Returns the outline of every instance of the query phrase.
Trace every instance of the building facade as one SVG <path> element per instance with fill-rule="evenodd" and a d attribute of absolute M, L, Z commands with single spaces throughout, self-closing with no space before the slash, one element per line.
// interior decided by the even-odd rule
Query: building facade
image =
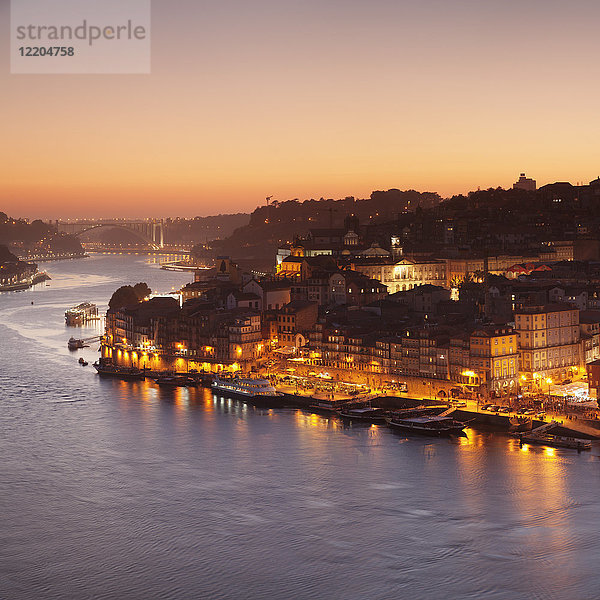
<path fill-rule="evenodd" d="M 469 370 L 476 374 L 479 384 L 484 386 L 488 393 L 498 394 L 511 394 L 516 393 L 519 379 L 519 354 L 517 340 L 517 333 L 512 327 L 502 326 L 490 326 L 478 328 L 470 335 L 470 359 Z"/>
<path fill-rule="evenodd" d="M 352 268 L 370 278 L 378 280 L 387 287 L 389 293 L 392 293 L 409 290 L 422 285 L 432 285 L 446 287 L 446 265 L 444 261 L 431 259 L 427 260 L 415 260 L 403 257 L 400 261 L 384 258 L 376 259 L 366 258 L 362 260 L 355 260 L 352 264 Z"/>
<path fill-rule="evenodd" d="M 538 387 L 543 387 L 542 383 L 544 379 L 567 377 L 581 367 L 579 309 L 567 304 L 549 304 L 544 306 L 534 306 L 521 309 L 515 313 L 515 327 L 518 333 L 518 341 L 520 369 L 524 376 Z"/>

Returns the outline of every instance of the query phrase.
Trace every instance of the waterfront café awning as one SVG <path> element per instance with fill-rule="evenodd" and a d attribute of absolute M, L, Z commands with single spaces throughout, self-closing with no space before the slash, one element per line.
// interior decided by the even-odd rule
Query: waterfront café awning
<path fill-rule="evenodd" d="M 571 383 L 562 385 L 550 385 L 549 395 L 553 398 L 562 399 L 566 400 L 569 405 L 576 406 L 579 404 L 588 408 L 594 408 L 598 405 L 594 405 L 595 399 L 589 396 L 587 383 L 579 381 L 576 381 Z"/>
<path fill-rule="evenodd" d="M 575 396 L 588 398 L 588 386 L 586 382 L 576 381 L 566 384 L 554 384 L 550 385 L 550 394 L 556 396 Z"/>
<path fill-rule="evenodd" d="M 527 271 L 522 265 L 518 264 L 517 264 L 510 267 L 505 271 L 508 273 L 519 274 L 523 274 L 527 273 Z"/>

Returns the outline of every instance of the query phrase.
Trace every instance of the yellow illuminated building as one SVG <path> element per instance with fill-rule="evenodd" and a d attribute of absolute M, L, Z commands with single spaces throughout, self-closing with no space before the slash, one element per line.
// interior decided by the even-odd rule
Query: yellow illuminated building
<path fill-rule="evenodd" d="M 476 375 L 479 383 L 484 384 L 488 392 L 503 393 L 516 393 L 519 373 L 519 357 L 517 343 L 517 332 L 510 327 L 505 326 L 501 327 L 490 326 L 476 329 L 470 336 L 470 369 L 462 374 L 466 376 Z"/>
<path fill-rule="evenodd" d="M 518 334 L 518 342 L 521 372 L 529 379 L 540 383 L 547 377 L 558 379 L 573 375 L 582 365 L 580 341 L 579 310 L 568 304 L 549 304 L 551 305 L 524 308 L 515 313 L 515 323 Z"/>

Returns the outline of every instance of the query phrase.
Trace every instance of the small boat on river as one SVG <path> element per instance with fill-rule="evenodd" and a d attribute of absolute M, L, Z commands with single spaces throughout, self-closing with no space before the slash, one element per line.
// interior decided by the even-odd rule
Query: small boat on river
<path fill-rule="evenodd" d="M 182 375 L 162 375 L 153 379 L 157 384 L 162 386 L 179 387 L 186 387 L 191 386 L 193 387 L 197 385 L 197 382 L 192 378 L 188 376 Z"/>
<path fill-rule="evenodd" d="M 359 407 L 357 408 L 345 408 L 338 411 L 339 416 L 345 419 L 372 423 L 386 423 L 386 416 L 384 411 L 380 408 L 364 407 Z"/>
<path fill-rule="evenodd" d="M 108 377 L 129 380 L 142 380 L 146 378 L 145 370 L 141 370 L 135 367 L 122 367 L 111 365 L 105 365 L 96 361 L 93 365 L 97 372 L 102 377 Z"/>
<path fill-rule="evenodd" d="M 84 348 L 86 344 L 85 345 L 85 340 L 81 339 L 77 339 L 73 337 L 71 337 L 68 341 L 68 346 L 69 350 L 74 350 L 82 348 Z"/>
<path fill-rule="evenodd" d="M 526 444 L 530 444 L 541 445 L 560 448 L 566 448 L 579 450 L 587 450 L 591 449 L 591 441 L 586 439 L 556 435 L 548 433 L 559 425 L 555 420 L 537 427 L 530 432 L 520 434 L 520 441 L 521 445 Z"/>
<path fill-rule="evenodd" d="M 432 415 L 410 416 L 406 417 L 396 416 L 386 419 L 388 426 L 393 429 L 401 432 L 432 436 L 439 436 L 462 435 L 467 424 L 456 420 L 449 416 L 446 412 L 439 415 Z"/>
<path fill-rule="evenodd" d="M 580 450 L 591 450 L 591 441 L 585 439 L 547 434 L 536 435 L 524 434 L 520 436 L 520 444 L 528 444 L 541 445 L 559 448 L 566 448 Z"/>

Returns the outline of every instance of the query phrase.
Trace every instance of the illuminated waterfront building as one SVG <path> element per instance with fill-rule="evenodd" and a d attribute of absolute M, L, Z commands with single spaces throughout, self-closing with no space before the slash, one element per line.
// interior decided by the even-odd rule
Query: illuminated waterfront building
<path fill-rule="evenodd" d="M 102 357 L 120 365 L 144 367 L 154 370 L 173 370 L 180 371 L 189 369 L 210 370 L 232 369 L 258 359 L 264 352 L 260 313 L 247 309 L 220 310 L 214 304 L 201 299 L 190 300 L 180 308 L 177 300 L 170 298 L 154 298 L 136 305 L 108 311 L 105 336 L 102 341 Z"/>
<path fill-rule="evenodd" d="M 593 311 L 582 311 L 579 316 L 580 324 L 581 348 L 581 356 L 584 363 L 589 363 L 600 358 L 600 311 Z"/>
<path fill-rule="evenodd" d="M 519 374 L 519 355 L 517 341 L 517 333 L 512 327 L 502 326 L 486 326 L 474 330 L 470 337 L 470 359 L 469 370 L 474 372 L 480 385 L 483 384 L 488 392 L 503 393 L 516 393 Z"/>
<path fill-rule="evenodd" d="M 549 304 L 544 306 L 534 306 L 521 309 L 515 313 L 515 323 L 518 334 L 518 342 L 520 358 L 520 369 L 527 379 L 534 380 L 541 380 L 545 378 L 559 378 L 568 376 L 581 366 L 579 310 L 570 304 Z"/>

